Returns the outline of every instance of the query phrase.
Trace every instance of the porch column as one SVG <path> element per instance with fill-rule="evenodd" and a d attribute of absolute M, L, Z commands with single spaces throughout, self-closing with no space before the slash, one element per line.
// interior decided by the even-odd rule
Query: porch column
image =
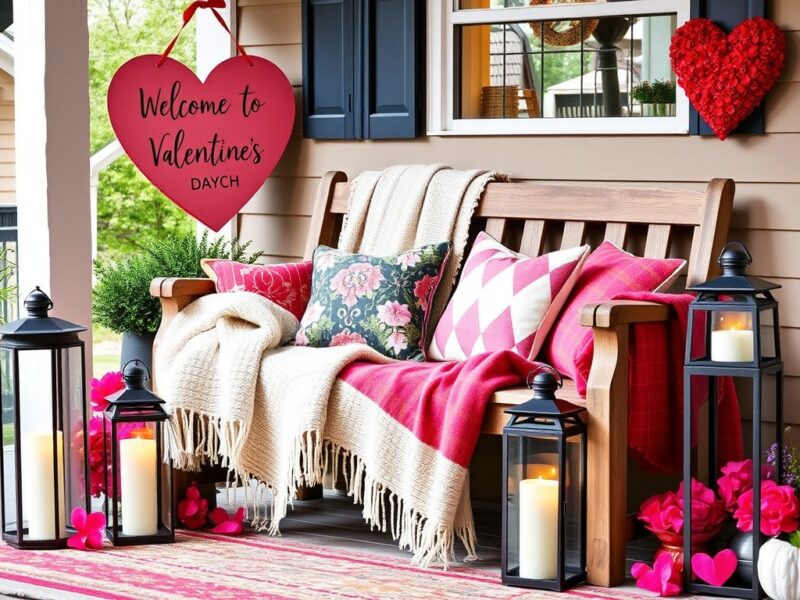
<path fill-rule="evenodd" d="M 92 250 L 89 173 L 89 125 L 87 0 L 14 0 L 15 38 L 16 171 L 18 212 L 18 259 L 20 294 L 23 299 L 37 284 L 53 298 L 57 316 L 91 328 Z M 82 336 L 87 345 L 87 371 L 91 373 L 91 329 Z"/>

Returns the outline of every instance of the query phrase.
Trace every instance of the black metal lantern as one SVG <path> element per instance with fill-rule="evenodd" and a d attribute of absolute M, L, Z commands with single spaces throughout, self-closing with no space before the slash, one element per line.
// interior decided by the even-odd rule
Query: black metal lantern
<path fill-rule="evenodd" d="M 168 445 L 165 438 L 165 428 L 169 427 L 168 416 L 163 407 L 164 401 L 147 389 L 146 384 L 150 378 L 149 372 L 143 362 L 137 359 L 127 362 L 123 369 L 125 389 L 105 399 L 110 403 L 105 412 L 104 429 L 106 442 L 105 446 L 106 488 L 108 495 L 106 503 L 107 535 L 115 546 L 174 542 L 171 469 L 168 459 Z"/>
<path fill-rule="evenodd" d="M 723 275 L 689 289 L 699 294 L 689 307 L 684 379 L 684 483 L 696 477 L 715 489 L 721 466 L 718 459 L 719 424 L 718 405 L 723 378 L 734 378 L 740 392 L 752 394 L 752 444 L 749 456 L 752 460 L 753 507 L 761 504 L 762 460 L 772 442 L 783 448 L 783 367 L 780 351 L 778 305 L 771 292 L 780 285 L 747 275 L 746 269 L 753 261 L 747 249 L 739 242 L 726 245 L 718 258 Z M 740 557 L 737 572 L 722 588 L 693 581 L 690 555 L 702 540 L 692 539 L 691 511 L 684 511 L 684 583 L 686 592 L 733 597 L 760 599 L 763 595 L 756 572 L 759 548 L 767 539 L 761 531 L 761 510 L 753 510 L 751 533 L 738 533 L 731 544 L 739 548 L 752 546 L 752 557 Z M 699 395 L 707 399 L 707 430 L 695 432 L 693 424 L 697 421 L 699 404 L 696 400 Z M 780 483 L 783 478 L 782 451 L 777 451 L 774 477 Z M 692 485 L 684 484 L 684 506 L 692 506 Z M 742 543 L 742 536 L 749 538 Z"/>
<path fill-rule="evenodd" d="M 53 549 L 65 547 L 69 534 L 70 513 L 74 507 L 88 508 L 87 422 L 88 408 L 85 398 L 85 363 L 84 344 L 77 335 L 87 328 L 47 315 L 54 303 L 37 287 L 25 300 L 26 317 L 0 327 L 0 419 L 3 440 L 0 464 L 0 505 L 2 509 L 2 538 L 9 544 L 20 549 Z"/>
<path fill-rule="evenodd" d="M 533 399 L 507 411 L 512 416 L 503 432 L 502 581 L 508 585 L 561 591 L 584 581 L 586 568 L 585 550 L 587 429 L 582 417 L 585 409 L 556 398 L 555 391 L 563 384 L 556 370 L 549 368 L 532 372 Z"/>

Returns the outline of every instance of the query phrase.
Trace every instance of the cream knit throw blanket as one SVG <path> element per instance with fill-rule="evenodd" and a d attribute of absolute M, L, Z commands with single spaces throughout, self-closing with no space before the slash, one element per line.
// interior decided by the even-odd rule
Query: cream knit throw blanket
<path fill-rule="evenodd" d="M 173 420 L 172 456 L 177 468 L 196 469 L 205 463 L 226 465 L 241 482 L 254 479 L 273 492 L 269 514 L 259 514 L 256 501 L 253 522 L 275 535 L 298 486 L 320 484 L 327 471 L 337 471 L 346 460 L 349 493 L 364 506 L 364 517 L 370 525 L 392 533 L 420 564 L 451 561 L 454 535 L 463 539 L 470 556 L 474 555 L 475 536 L 464 469 L 440 459 L 432 448 L 418 442 L 409 456 L 396 455 L 398 450 L 409 449 L 408 430 L 393 428 L 377 405 L 336 377 L 343 367 L 356 360 L 388 362 L 387 358 L 362 344 L 330 348 L 282 346 L 293 338 L 299 323 L 289 312 L 257 295 L 244 292 L 233 294 L 213 294 L 195 301 L 177 315 L 160 343 L 155 359 L 159 392 L 167 401 Z M 340 240 L 340 248 L 384 255 L 450 239 L 454 247 L 432 318 L 439 316 L 448 298 L 466 247 L 469 221 L 485 184 L 498 177 L 495 173 L 454 171 L 438 166 L 394 167 L 380 173 L 366 173 L 355 180 L 347 221 Z"/>

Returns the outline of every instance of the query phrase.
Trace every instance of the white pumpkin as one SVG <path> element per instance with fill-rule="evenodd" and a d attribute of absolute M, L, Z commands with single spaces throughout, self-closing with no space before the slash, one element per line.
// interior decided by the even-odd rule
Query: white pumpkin
<path fill-rule="evenodd" d="M 758 577 L 765 592 L 772 600 L 800 600 L 800 549 L 787 542 L 776 539 L 771 539 L 760 548 L 758 562 Z"/>

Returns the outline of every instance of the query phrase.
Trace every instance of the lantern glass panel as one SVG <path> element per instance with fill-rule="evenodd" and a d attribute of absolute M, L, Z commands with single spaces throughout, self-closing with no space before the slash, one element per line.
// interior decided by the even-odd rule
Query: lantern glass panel
<path fill-rule="evenodd" d="M 32 541 L 49 540 L 66 537 L 66 525 L 68 521 L 65 498 L 65 444 L 63 422 L 53 395 L 55 388 L 57 350 L 18 350 L 18 362 L 22 479 L 23 527 L 27 528 L 25 539 Z M 57 514 L 55 508 L 57 504 L 60 509 Z"/>
<path fill-rule="evenodd" d="M 575 435 L 567 439 L 565 455 L 565 465 L 566 471 L 564 483 L 565 484 L 564 501 L 565 536 L 564 541 L 565 569 L 567 574 L 583 573 L 584 569 L 584 536 L 583 511 L 584 467 L 583 463 L 584 451 L 583 445 L 584 439 L 582 435 Z"/>
<path fill-rule="evenodd" d="M 759 309 L 759 329 L 760 335 L 759 339 L 760 347 L 760 355 L 763 360 L 771 360 L 776 358 L 777 354 L 777 334 L 775 326 L 776 321 L 774 306 L 767 306 Z"/>
<path fill-rule="evenodd" d="M 83 354 L 82 347 L 76 346 L 59 350 L 58 362 L 60 373 L 60 388 L 62 396 L 63 416 L 63 426 L 67 433 L 70 453 L 66 475 L 66 514 L 70 516 L 73 508 L 86 506 L 86 476 L 84 459 L 85 453 L 85 441 L 84 424 L 89 422 L 89 406 L 84 401 Z"/>
<path fill-rule="evenodd" d="M 507 444 L 507 520 L 507 574 L 530 579 L 553 579 L 557 578 L 559 514 L 559 437 L 546 435 L 524 436 L 508 433 Z"/>
<path fill-rule="evenodd" d="M 16 516 L 17 509 L 16 498 L 16 482 L 15 475 L 16 447 L 14 388 L 13 353 L 9 348 L 0 348 L 0 371 L 3 375 L 0 385 L 0 418 L 2 438 L 2 462 L 4 481 L 0 482 L 3 487 L 4 514 L 3 533 L 13 534 L 17 531 Z"/>
<path fill-rule="evenodd" d="M 159 499 L 157 485 L 159 468 L 157 424 L 153 422 L 140 422 L 130 421 L 118 422 L 111 420 L 116 432 L 116 458 L 115 465 L 118 475 L 119 497 L 119 518 L 120 530 L 123 536 L 148 536 L 157 535 L 159 528 Z M 135 417 L 136 413 L 124 415 L 126 419 Z"/>

